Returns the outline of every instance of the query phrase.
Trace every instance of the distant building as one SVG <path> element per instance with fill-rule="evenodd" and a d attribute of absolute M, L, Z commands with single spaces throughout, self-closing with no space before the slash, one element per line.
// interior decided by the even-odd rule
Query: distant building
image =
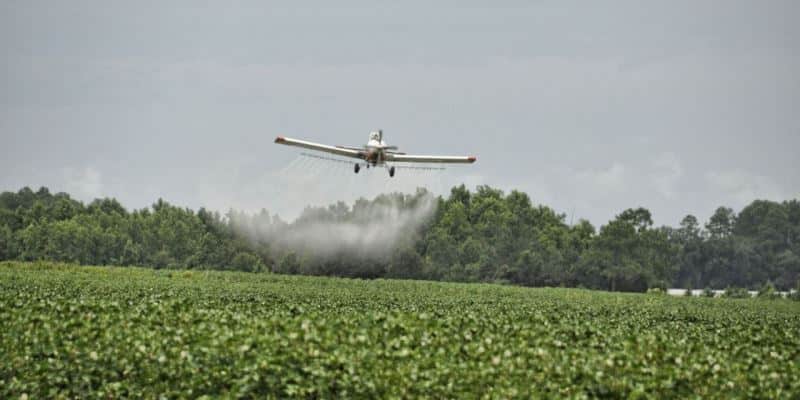
<path fill-rule="evenodd" d="M 671 288 L 666 290 L 668 295 L 675 296 L 685 296 L 688 289 Z M 691 292 L 692 296 L 698 297 L 703 295 L 705 289 L 693 289 Z M 726 292 L 723 290 L 712 290 L 714 297 L 721 297 Z M 786 292 L 787 291 L 776 291 L 775 293 L 779 294 L 783 297 L 787 297 L 787 296 L 792 293 L 796 291 L 794 290 Z M 751 297 L 756 297 L 759 291 L 748 291 Z"/>

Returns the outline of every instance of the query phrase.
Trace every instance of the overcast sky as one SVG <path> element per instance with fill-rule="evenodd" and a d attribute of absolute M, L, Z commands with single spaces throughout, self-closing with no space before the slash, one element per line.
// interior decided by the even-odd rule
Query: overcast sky
<path fill-rule="evenodd" d="M 160 197 L 181 206 L 253 210 L 264 208 L 291 220 L 306 204 L 321 205 L 394 190 L 411 191 L 422 185 L 440 194 L 460 182 L 526 191 L 536 203 L 548 205 L 572 219 L 587 218 L 599 226 L 628 207 L 649 207 L 657 224 L 675 225 L 689 212 L 705 221 L 719 204 L 739 208 L 758 198 L 782 200 L 800 196 L 800 1 L 675 0 L 661 1 L 445 1 L 361 2 L 39 1 L 0 2 L 0 191 L 45 185 L 84 200 L 106 196 L 119 198 L 127 207 L 144 208 Z M 299 150 L 272 144 L 277 134 L 334 144 L 363 145 L 370 130 L 383 128 L 386 140 L 406 152 L 479 156 L 476 165 L 452 167 L 443 172 L 402 171 L 391 181 L 384 170 L 354 175 L 349 165 L 298 158 Z"/>

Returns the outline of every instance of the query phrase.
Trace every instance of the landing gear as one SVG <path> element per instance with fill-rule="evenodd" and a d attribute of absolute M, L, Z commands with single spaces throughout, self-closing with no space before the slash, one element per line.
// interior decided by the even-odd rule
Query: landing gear
<path fill-rule="evenodd" d="M 390 167 L 389 169 L 389 173 L 390 177 L 394 177 L 395 173 L 395 167 Z"/>
<path fill-rule="evenodd" d="M 354 172 L 357 174 L 359 173 L 360 169 L 360 165 L 356 163 L 354 168 Z"/>

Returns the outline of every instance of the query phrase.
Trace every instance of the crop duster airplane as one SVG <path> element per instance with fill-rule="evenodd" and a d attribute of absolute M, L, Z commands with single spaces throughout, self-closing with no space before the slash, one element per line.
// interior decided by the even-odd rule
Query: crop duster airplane
<path fill-rule="evenodd" d="M 467 164 L 474 163 L 477 158 L 473 156 L 446 156 L 414 155 L 398 152 L 397 146 L 388 146 L 383 140 L 383 134 L 381 130 L 370 132 L 368 143 L 363 148 L 340 146 L 332 146 L 278 136 L 274 143 L 299 147 L 332 154 L 339 156 L 348 157 L 362 160 L 366 168 L 382 166 L 387 167 L 390 177 L 395 177 L 395 166 L 388 163 L 400 162 L 405 163 L 463 163 Z M 354 173 L 359 173 L 362 162 L 356 162 L 354 166 Z"/>

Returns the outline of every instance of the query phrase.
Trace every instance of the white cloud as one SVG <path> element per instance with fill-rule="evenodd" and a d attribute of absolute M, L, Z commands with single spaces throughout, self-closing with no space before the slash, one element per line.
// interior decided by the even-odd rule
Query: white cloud
<path fill-rule="evenodd" d="M 774 180 L 766 176 L 756 174 L 742 170 L 732 170 L 730 171 L 710 171 L 705 174 L 705 180 L 714 192 L 720 192 L 720 197 L 732 199 L 736 202 L 735 207 L 741 207 L 757 199 L 780 200 L 787 199 L 787 195 Z"/>
<path fill-rule="evenodd" d="M 595 169 L 590 169 L 579 171 L 575 174 L 575 180 L 579 183 L 593 188 L 592 192 L 599 194 L 605 192 L 616 192 L 624 189 L 627 174 L 626 167 L 621 163 L 615 162 L 607 168 Z"/>
<path fill-rule="evenodd" d="M 680 159 L 675 153 L 669 152 L 663 152 L 652 161 L 655 170 L 651 175 L 651 182 L 659 193 L 666 198 L 671 199 L 676 198 L 676 187 L 683 175 L 683 170 Z"/>
<path fill-rule="evenodd" d="M 103 190 L 102 177 L 100 172 L 91 166 L 88 166 L 82 169 L 77 169 L 68 167 L 63 169 L 63 175 L 67 191 L 72 195 L 84 201 L 90 201 L 96 198 L 103 197 Z"/>

